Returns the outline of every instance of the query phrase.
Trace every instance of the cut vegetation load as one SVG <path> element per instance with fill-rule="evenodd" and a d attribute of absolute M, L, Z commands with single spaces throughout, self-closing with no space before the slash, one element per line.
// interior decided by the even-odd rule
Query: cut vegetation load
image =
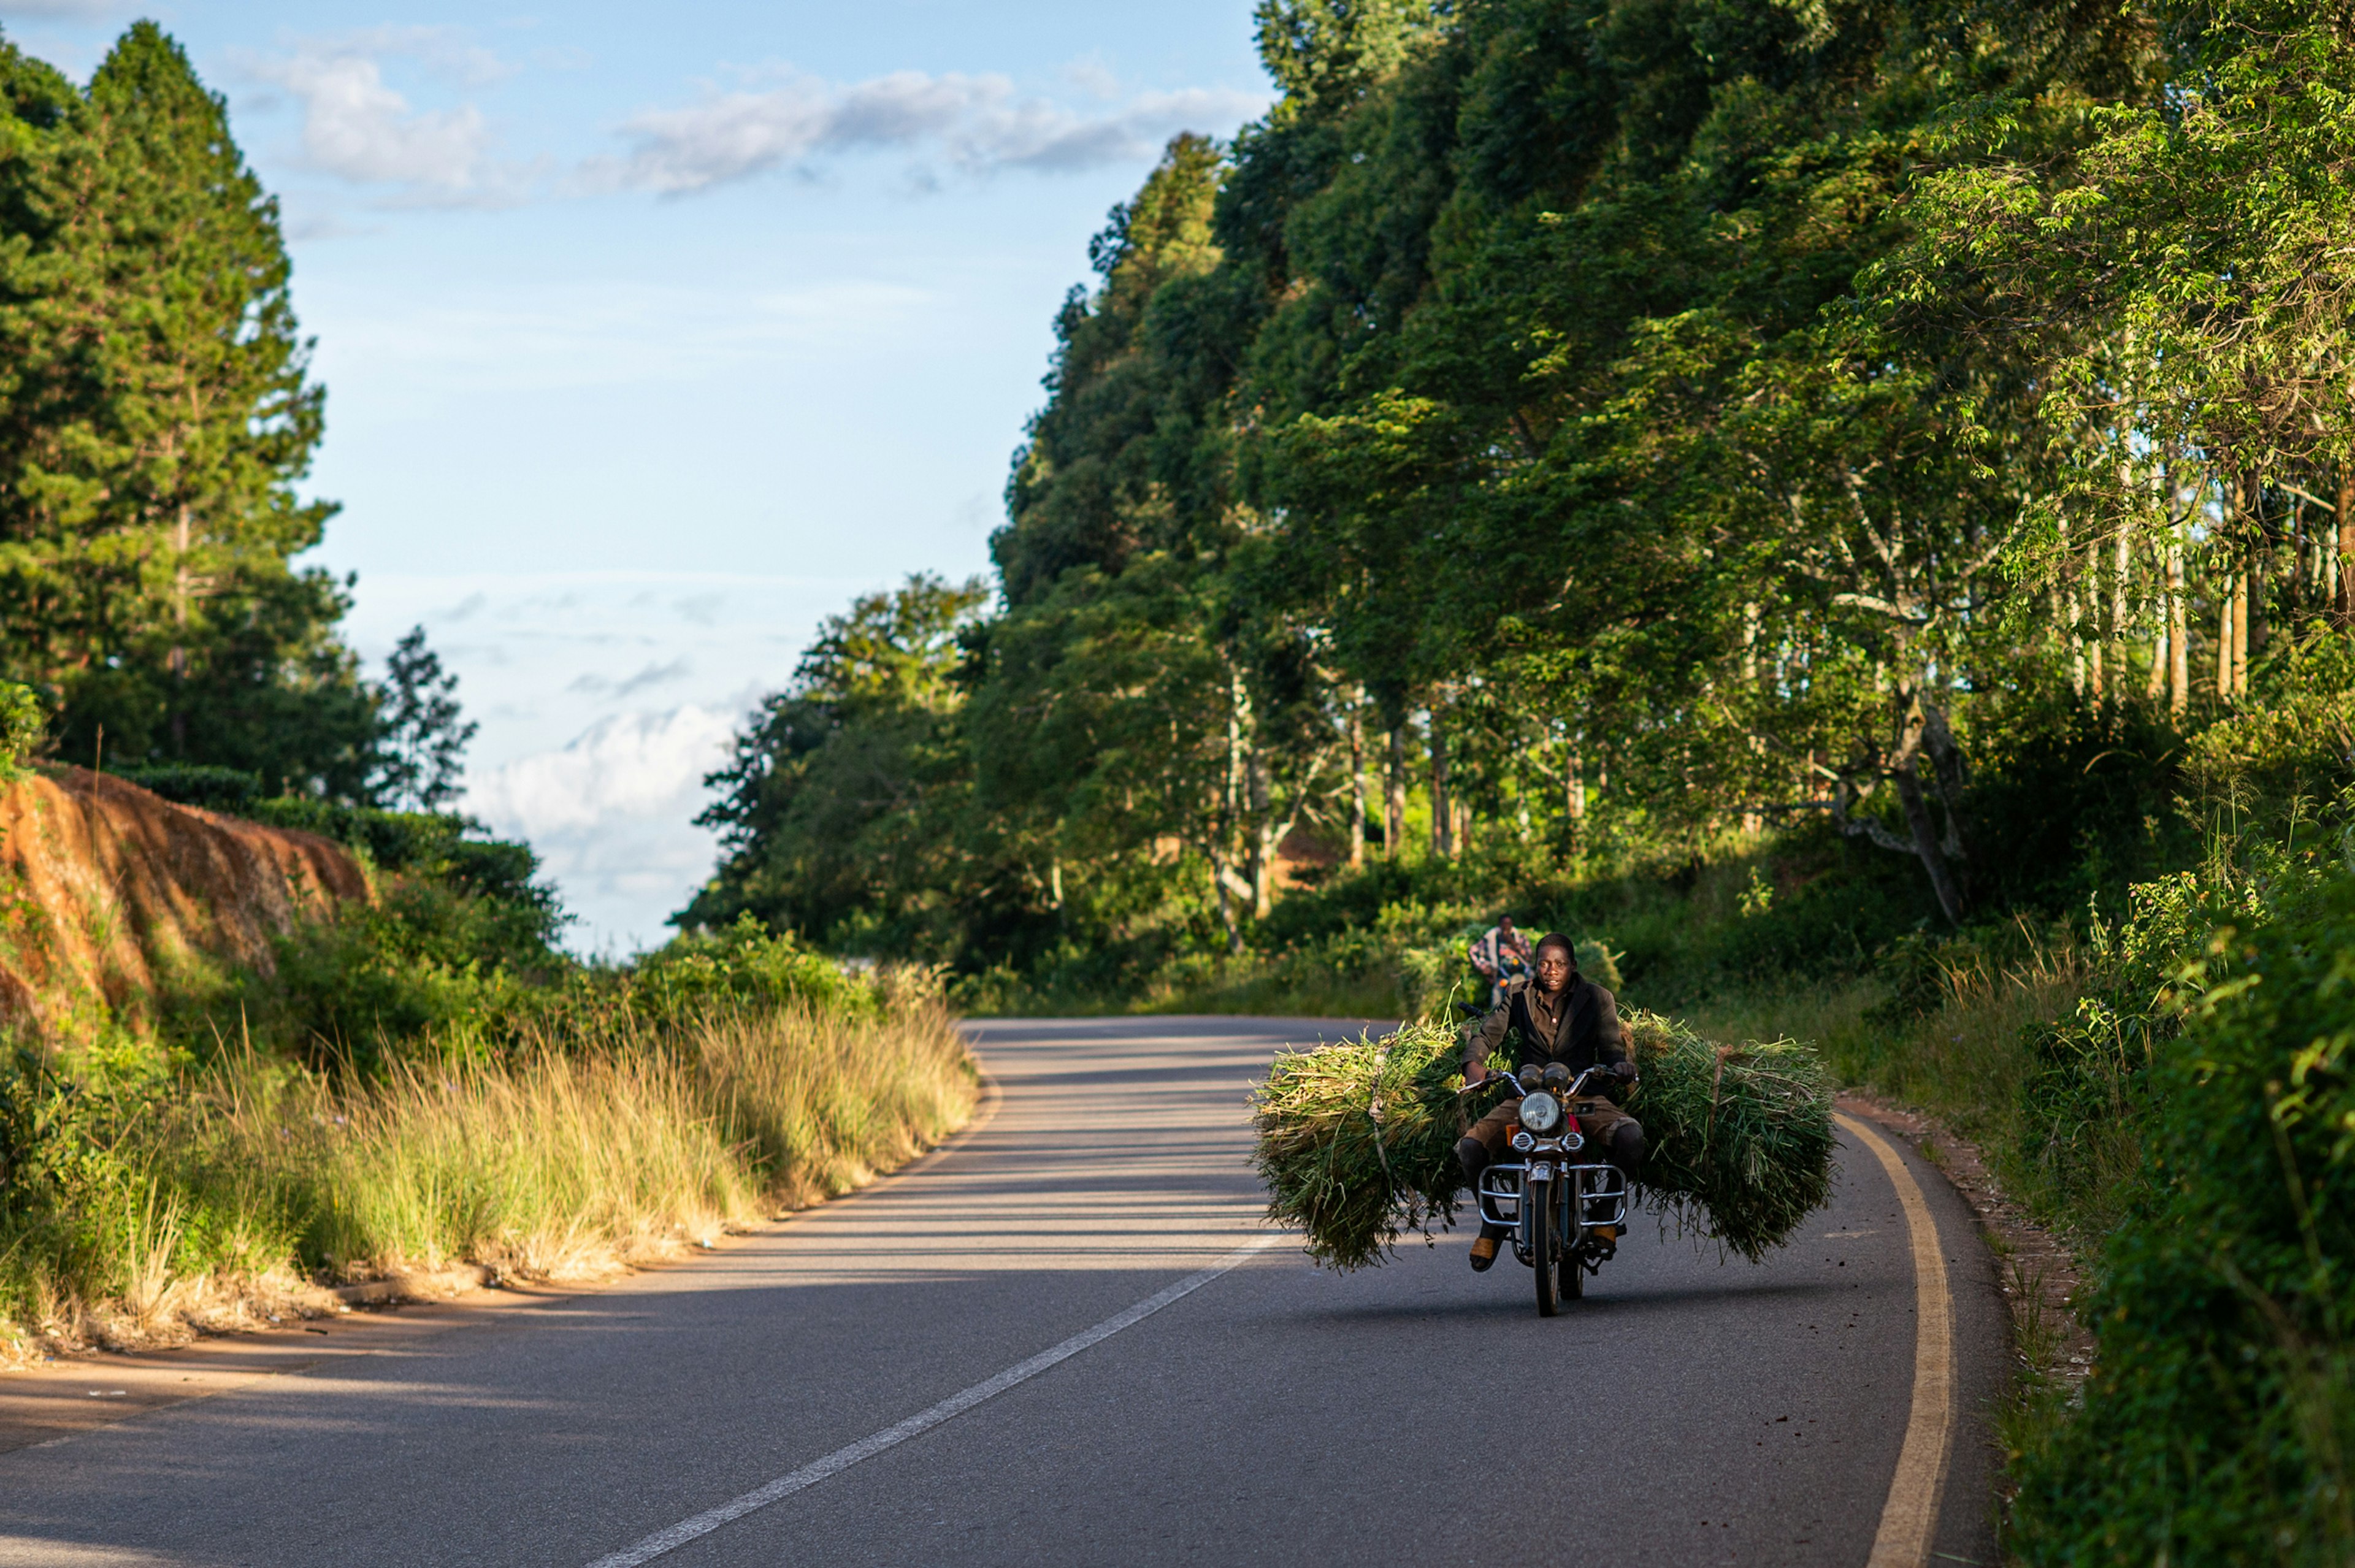
<path fill-rule="evenodd" d="M 1376 1040 L 1367 1038 L 1279 1056 L 1253 1097 L 1257 1139 L 1252 1163 L 1269 1189 L 1269 1218 L 1305 1230 L 1311 1258 L 1342 1271 L 1379 1264 L 1402 1235 L 1453 1224 L 1463 1182 L 1454 1144 L 1500 1090 L 1463 1093 L 1459 1038 L 1443 1026 L 1423 1021 Z M 1641 1201 L 1688 1233 L 1710 1239 L 1753 1262 L 1785 1241 L 1803 1218 L 1828 1199 L 1833 1149 L 1832 1093 L 1815 1052 L 1788 1040 L 1721 1048 L 1659 1015 L 1633 1010 L 1622 1021 L 1641 1077 L 1625 1105 L 1645 1125 L 1649 1148 L 1636 1183 Z"/>

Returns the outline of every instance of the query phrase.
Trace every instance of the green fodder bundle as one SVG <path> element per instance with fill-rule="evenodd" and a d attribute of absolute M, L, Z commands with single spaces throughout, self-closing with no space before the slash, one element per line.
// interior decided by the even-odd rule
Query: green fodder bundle
<path fill-rule="evenodd" d="M 1403 1233 L 1452 1221 L 1461 1179 L 1453 1147 L 1464 1129 L 1456 1101 L 1460 1083 L 1459 1048 L 1453 1033 L 1432 1024 L 1416 1024 L 1377 1041 L 1367 1038 L 1278 1056 L 1252 1099 L 1257 1139 L 1252 1164 L 1270 1191 L 1269 1219 L 1306 1232 L 1308 1253 L 1318 1262 L 1343 1271 L 1376 1264 Z"/>
<path fill-rule="evenodd" d="M 1800 1221 L 1829 1199 L 1834 1143 L 1831 1089 L 1816 1052 L 1789 1040 L 1721 1048 L 1684 1025 L 1651 1013 L 1632 1010 L 1622 1020 L 1641 1079 L 1626 1105 L 1646 1128 L 1647 1146 L 1640 1184 L 1647 1206 L 1754 1262 L 1786 1240 Z"/>
<path fill-rule="evenodd" d="M 1256 1169 L 1268 1189 L 1270 1220 L 1304 1229 L 1312 1258 L 1343 1271 L 1380 1263 L 1403 1233 L 1452 1224 L 1461 1195 L 1454 1143 L 1494 1096 L 1463 1095 L 1457 1036 L 1437 1025 L 1421 1022 L 1379 1040 L 1365 1039 L 1279 1057 L 1254 1095 Z M 1642 1078 L 1626 1106 L 1645 1125 L 1648 1148 L 1637 1189 L 1642 1201 L 1678 1226 L 1757 1262 L 1828 1198 L 1833 1143 L 1830 1090 L 1816 1053 L 1789 1040 L 1721 1048 L 1658 1015 L 1632 1011 L 1623 1020 Z"/>

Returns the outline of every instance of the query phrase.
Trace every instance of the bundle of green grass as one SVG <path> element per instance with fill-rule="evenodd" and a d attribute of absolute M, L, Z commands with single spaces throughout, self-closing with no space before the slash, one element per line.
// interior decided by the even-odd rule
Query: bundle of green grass
<path fill-rule="evenodd" d="M 1341 1271 L 1379 1264 L 1406 1234 L 1452 1224 L 1463 1195 L 1454 1144 L 1500 1091 L 1463 1092 L 1459 1041 L 1455 1032 L 1426 1020 L 1378 1040 L 1365 1038 L 1280 1056 L 1253 1096 L 1257 1140 L 1252 1163 L 1268 1189 L 1270 1219 L 1305 1231 L 1311 1258 Z M 1830 1090 L 1815 1052 L 1788 1040 L 1719 1048 L 1674 1020 L 1638 1010 L 1622 1018 L 1641 1079 L 1625 1105 L 1645 1125 L 1648 1147 L 1636 1188 L 1640 1201 L 1678 1226 L 1756 1263 L 1829 1197 L 1833 1143 Z"/>

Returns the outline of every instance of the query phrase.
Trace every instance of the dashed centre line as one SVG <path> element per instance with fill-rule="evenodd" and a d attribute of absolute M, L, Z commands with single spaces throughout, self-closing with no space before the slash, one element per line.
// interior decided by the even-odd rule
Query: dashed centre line
<path fill-rule="evenodd" d="M 939 1425 L 1131 1327 L 1227 1273 L 1284 1237 L 1282 1232 L 1267 1232 L 1212 1264 L 1056 1345 L 914 1415 L 731 1499 L 650 1535 L 620 1551 L 593 1561 L 587 1568 L 637 1568 L 727 1524 L 810 1487 Z"/>

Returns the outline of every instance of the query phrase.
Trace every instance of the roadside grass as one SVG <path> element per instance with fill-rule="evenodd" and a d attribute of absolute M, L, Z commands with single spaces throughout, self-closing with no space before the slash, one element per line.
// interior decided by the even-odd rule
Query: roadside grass
<path fill-rule="evenodd" d="M 326 1307 L 318 1285 L 476 1262 L 529 1280 L 587 1280 L 681 1253 L 766 1215 L 851 1190 L 947 1136 L 969 1117 L 979 1097 L 976 1067 L 938 994 L 903 988 L 868 1007 L 724 1002 L 674 1022 L 629 1014 L 556 1016 L 497 1055 L 408 1054 L 368 1079 L 336 1074 L 250 1050 L 229 1051 L 165 1089 L 80 1105 L 59 1090 L 48 1104 L 48 1200 L 0 1215 L 0 1353 L 21 1360 L 48 1348 L 128 1347 Z"/>

